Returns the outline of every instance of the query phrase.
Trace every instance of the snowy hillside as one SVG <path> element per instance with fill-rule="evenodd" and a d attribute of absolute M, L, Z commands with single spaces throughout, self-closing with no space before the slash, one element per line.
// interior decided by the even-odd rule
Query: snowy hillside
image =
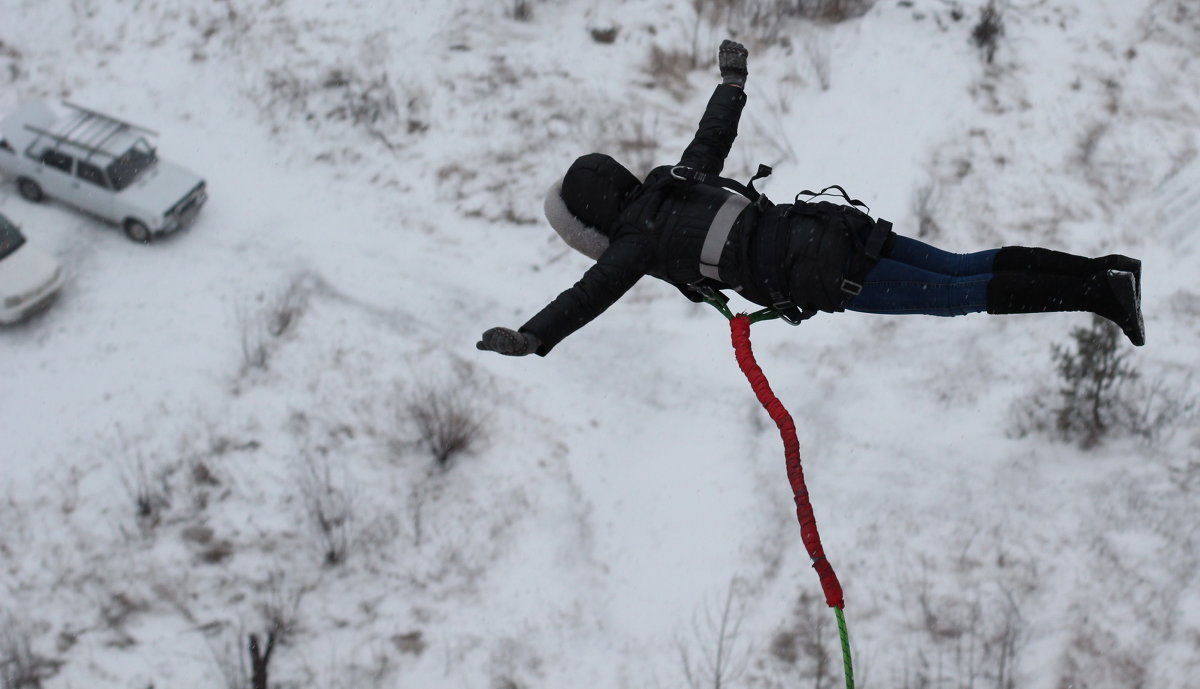
<path fill-rule="evenodd" d="M 1200 9 L 1194 0 L 1007 0 L 992 63 L 972 40 L 983 1 L 881 0 L 863 16 L 826 24 L 783 15 L 784 3 L 663 0 L 317 2 L 309 0 L 0 0 L 0 116 L 28 99 L 78 102 L 158 130 L 160 153 L 204 175 L 211 199 L 189 231 L 145 246 L 58 203 L 29 204 L 3 179 L 0 210 L 70 272 L 59 303 L 30 322 L 0 331 L 0 689 L 249 687 L 248 635 L 278 635 L 269 666 L 271 687 L 467 687 L 480 689 L 710 687 L 723 612 L 738 632 L 724 638 L 725 687 L 840 686 L 836 630 L 800 541 L 777 433 L 736 367 L 724 318 L 650 279 L 546 358 L 512 359 L 475 351 L 477 335 L 492 325 L 518 326 L 587 269 L 540 218 L 543 192 L 578 154 L 606 150 L 638 172 L 678 159 L 717 80 L 715 45 L 731 34 L 750 48 L 749 102 L 725 173 L 743 179 L 761 162 L 775 166 L 765 192 L 782 203 L 801 189 L 840 183 L 903 232 L 961 252 L 1013 243 L 1143 258 L 1147 346 L 1126 353 L 1141 377 L 1125 391 L 1145 424 L 1088 449 L 1029 427 L 1057 386 L 1053 346 L 1066 346 L 1084 314 L 943 318 L 823 314 L 797 328 L 767 322 L 752 331 L 758 360 L 795 419 L 824 547 L 844 584 L 859 687 L 1173 688 L 1200 687 L 1200 430 L 1197 419 L 1200 318 Z M 471 443 L 439 464 L 420 422 L 440 409 Z"/>

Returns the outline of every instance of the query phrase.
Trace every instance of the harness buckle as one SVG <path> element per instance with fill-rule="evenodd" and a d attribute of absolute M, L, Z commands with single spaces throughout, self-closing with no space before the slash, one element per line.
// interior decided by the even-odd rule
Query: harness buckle
<path fill-rule="evenodd" d="M 788 301 L 773 303 L 772 307 L 778 315 L 781 320 L 790 325 L 797 326 L 803 321 L 803 315 L 795 305 Z"/>
<path fill-rule="evenodd" d="M 690 181 L 700 183 L 705 183 L 709 175 L 684 165 L 677 165 L 671 168 L 670 173 L 673 178 L 680 181 Z"/>
<path fill-rule="evenodd" d="M 857 296 L 863 291 L 863 284 L 852 281 L 848 278 L 844 278 L 841 286 L 841 290 L 852 297 Z"/>

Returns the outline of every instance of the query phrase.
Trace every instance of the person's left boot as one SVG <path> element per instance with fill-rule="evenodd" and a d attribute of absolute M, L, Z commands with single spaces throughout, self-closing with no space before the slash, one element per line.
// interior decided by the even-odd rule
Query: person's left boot
<path fill-rule="evenodd" d="M 1141 297 L 1137 274 L 1129 271 L 1115 270 L 1107 270 L 1105 276 L 1111 289 L 1113 296 L 1121 307 L 1121 316 L 1115 320 L 1110 316 L 1106 316 L 1118 324 L 1126 335 L 1135 346 L 1143 346 L 1145 342 L 1144 322 L 1141 310 Z"/>
<path fill-rule="evenodd" d="M 1144 328 L 1133 272 L 1109 270 L 1090 274 L 1084 277 L 1024 271 L 995 272 L 987 287 L 987 312 L 993 314 L 1087 311 L 1097 314 L 1117 324 L 1135 346 L 1144 346 Z"/>
<path fill-rule="evenodd" d="M 1142 291 L 1141 286 L 1141 280 L 1142 264 L 1140 260 L 1118 254 L 1110 254 L 1094 260 L 1106 270 L 1113 270 L 1127 272 L 1133 274 L 1135 283 L 1135 290 L 1138 302 L 1139 314 Z"/>

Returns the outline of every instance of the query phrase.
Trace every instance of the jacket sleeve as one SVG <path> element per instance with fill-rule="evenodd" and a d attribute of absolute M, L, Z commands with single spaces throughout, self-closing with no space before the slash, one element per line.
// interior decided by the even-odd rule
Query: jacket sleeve
<path fill-rule="evenodd" d="M 650 262 L 650 247 L 641 235 L 627 235 L 614 241 L 577 283 L 562 293 L 520 328 L 520 332 L 529 332 L 539 339 L 540 345 L 536 353 L 544 357 L 554 346 L 598 316 L 628 291 L 645 274 Z"/>
<path fill-rule="evenodd" d="M 679 164 L 712 174 L 720 174 L 725 160 L 737 135 L 737 128 L 741 113 L 746 101 L 744 89 L 735 86 L 723 84 L 717 86 L 709 101 L 698 127 L 695 137 L 685 150 Z"/>

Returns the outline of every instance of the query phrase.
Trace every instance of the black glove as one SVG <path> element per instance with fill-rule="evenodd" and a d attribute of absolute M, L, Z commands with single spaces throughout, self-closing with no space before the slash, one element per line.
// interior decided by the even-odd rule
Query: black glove
<path fill-rule="evenodd" d="M 720 73 L 722 75 L 724 84 L 733 84 L 744 87 L 747 76 L 747 62 L 748 52 L 742 44 L 729 40 L 724 40 L 719 47 L 718 58 Z"/>
<path fill-rule="evenodd" d="M 493 351 L 508 356 L 524 356 L 535 352 L 540 344 L 539 338 L 529 333 L 524 333 L 501 327 L 496 327 L 485 331 L 476 346 L 478 350 Z"/>

